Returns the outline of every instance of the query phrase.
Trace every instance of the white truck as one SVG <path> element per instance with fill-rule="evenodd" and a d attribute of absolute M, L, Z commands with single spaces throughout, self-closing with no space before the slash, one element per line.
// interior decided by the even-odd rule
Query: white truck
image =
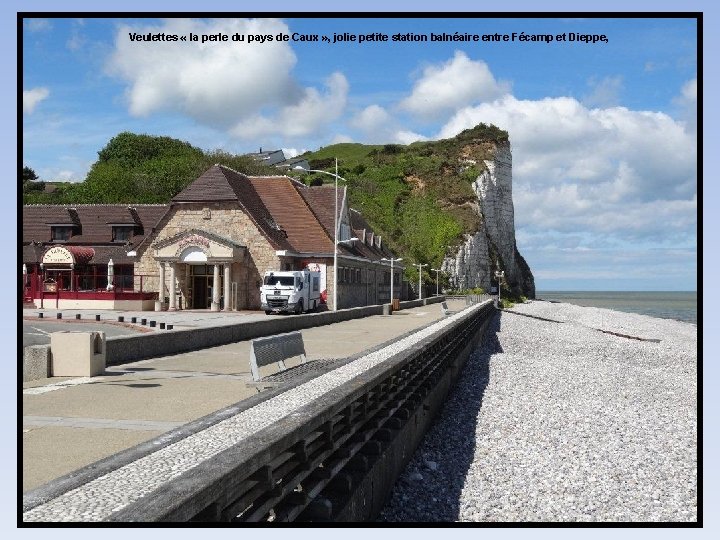
<path fill-rule="evenodd" d="M 293 312 L 297 314 L 316 309 L 321 302 L 320 279 L 320 272 L 314 272 L 306 269 L 301 271 L 273 271 L 264 273 L 263 284 L 260 290 L 261 298 L 261 308 L 268 315 L 274 312 Z"/>

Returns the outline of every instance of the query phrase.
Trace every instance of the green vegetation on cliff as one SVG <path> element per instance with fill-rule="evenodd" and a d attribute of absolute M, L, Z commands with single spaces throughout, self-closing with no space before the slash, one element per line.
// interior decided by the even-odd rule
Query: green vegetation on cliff
<path fill-rule="evenodd" d="M 335 157 L 338 159 L 338 174 L 347 179 L 351 205 L 362 213 L 378 234 L 388 241 L 392 249 L 406 259 L 408 279 L 416 279 L 416 271 L 411 262 L 427 263 L 438 268 L 449 248 L 461 244 L 463 234 L 476 232 L 480 226 L 480 218 L 476 209 L 476 196 L 472 189 L 472 183 L 485 168 L 483 160 L 492 158 L 496 145 L 508 143 L 508 133 L 495 127 L 481 124 L 450 139 L 420 142 L 407 145 L 366 145 L 351 143 L 336 144 L 303 155 L 313 168 L 334 172 Z M 333 178 L 323 175 L 315 176 L 325 182 L 332 182 Z M 430 274 L 427 281 L 433 281 L 435 274 Z"/>

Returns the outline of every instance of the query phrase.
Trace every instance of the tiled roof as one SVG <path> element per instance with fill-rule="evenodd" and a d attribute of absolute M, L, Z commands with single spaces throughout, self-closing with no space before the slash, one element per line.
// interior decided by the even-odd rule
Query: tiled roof
<path fill-rule="evenodd" d="M 334 186 L 330 185 L 326 186 L 317 186 L 298 190 L 308 206 L 327 233 L 332 238 L 334 235 L 334 216 L 335 204 L 334 200 L 335 190 Z M 341 187 L 338 191 L 338 197 L 337 206 L 339 209 L 342 204 L 343 190 Z"/>
<path fill-rule="evenodd" d="M 283 226 L 274 220 L 272 215 L 257 192 L 250 177 L 221 165 L 214 165 L 172 199 L 173 203 L 194 202 L 210 202 L 224 200 L 237 201 L 255 223 L 264 235 L 268 238 L 275 249 L 292 249 L 283 231 L 278 228 Z"/>
<path fill-rule="evenodd" d="M 214 165 L 207 170 L 172 199 L 173 202 L 204 202 L 230 200 L 238 200 L 238 193 L 243 191 L 244 184 L 247 183 L 247 177 L 229 169 L 218 165 Z"/>
<path fill-rule="evenodd" d="M 125 204 L 105 205 L 86 205 L 79 204 L 71 206 L 53 205 L 23 205 L 23 243 L 51 241 L 51 225 L 82 225 L 66 244 L 71 245 L 85 245 L 112 244 L 112 224 L 137 225 L 130 241 L 135 245 L 139 244 L 156 226 L 168 209 L 168 205 L 147 205 L 141 204 L 129 206 Z"/>
<path fill-rule="evenodd" d="M 251 182 L 257 193 L 277 223 L 288 235 L 287 239 L 291 246 L 293 251 L 323 253 L 332 252 L 333 246 L 332 238 L 323 227 L 308 206 L 301 193 L 311 188 L 305 187 L 286 177 L 252 177 Z"/>

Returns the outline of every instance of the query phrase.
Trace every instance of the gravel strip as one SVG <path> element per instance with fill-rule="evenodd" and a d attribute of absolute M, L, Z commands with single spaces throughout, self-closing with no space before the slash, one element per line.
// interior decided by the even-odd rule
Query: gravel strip
<path fill-rule="evenodd" d="M 425 438 L 394 489 L 379 521 L 507 522 L 530 521 L 581 522 L 691 522 L 697 520 L 697 326 L 688 323 L 567 304 L 532 302 L 512 308 L 518 312 L 564 322 L 560 324 L 504 312 L 492 325 L 481 347 L 472 355 L 440 418 Z M 661 341 L 657 343 L 604 334 L 599 329 Z"/>

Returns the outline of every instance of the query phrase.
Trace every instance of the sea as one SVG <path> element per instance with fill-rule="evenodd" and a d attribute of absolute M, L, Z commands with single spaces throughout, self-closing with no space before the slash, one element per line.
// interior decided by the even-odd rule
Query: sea
<path fill-rule="evenodd" d="M 536 291 L 536 298 L 549 301 L 558 301 L 578 305 L 610 309 L 625 312 L 636 313 L 659 318 L 667 318 L 697 324 L 697 292 L 664 292 L 632 291 Z"/>

